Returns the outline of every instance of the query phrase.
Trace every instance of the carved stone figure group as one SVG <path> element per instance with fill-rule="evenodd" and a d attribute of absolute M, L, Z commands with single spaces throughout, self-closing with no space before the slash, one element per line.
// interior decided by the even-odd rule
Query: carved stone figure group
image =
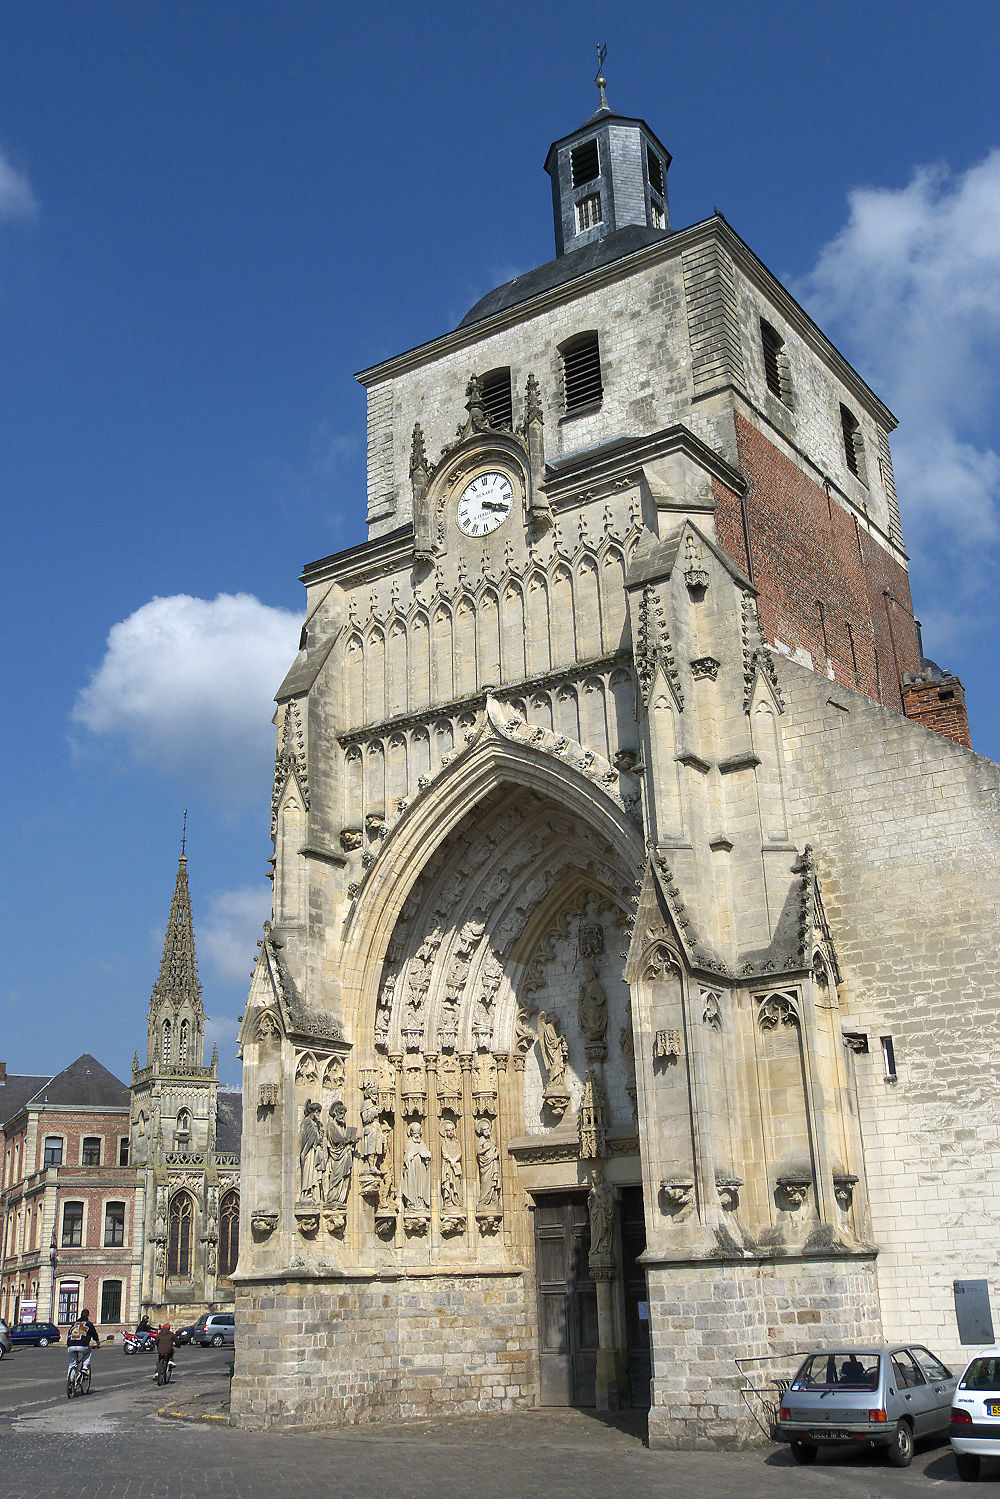
<path fill-rule="evenodd" d="M 321 1103 L 310 1099 L 306 1102 L 300 1136 L 299 1159 L 299 1200 L 343 1206 L 347 1201 L 358 1134 L 356 1127 L 348 1125 L 346 1105 L 339 1097 L 329 1105 L 327 1122 L 324 1127 Z"/>

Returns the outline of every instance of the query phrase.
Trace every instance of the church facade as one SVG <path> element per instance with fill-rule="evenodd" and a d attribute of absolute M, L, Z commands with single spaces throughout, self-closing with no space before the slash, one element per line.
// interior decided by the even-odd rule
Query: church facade
<path fill-rule="evenodd" d="M 368 396 L 368 542 L 306 568 L 307 617 L 300 650 L 278 694 L 273 899 L 243 1023 L 244 1134 L 234 1418 L 256 1427 L 555 1404 L 647 1405 L 653 1444 L 738 1443 L 754 1432 L 746 1376 L 825 1338 L 912 1337 L 951 1357 L 959 1351 L 953 1281 L 997 1282 L 997 1112 L 986 1081 L 996 1053 L 998 767 L 971 752 L 958 684 L 924 660 L 913 615 L 889 443 L 894 417 L 722 218 L 671 231 L 666 186 L 670 155 L 646 124 L 608 109 L 550 148 L 557 258 L 486 296 L 452 332 L 362 373 Z M 983 1126 L 969 1151 L 967 1107 Z"/>
<path fill-rule="evenodd" d="M 130 1161 L 138 1176 L 136 1237 L 142 1245 L 140 1303 L 155 1321 L 189 1322 L 205 1310 L 229 1309 L 233 1303 L 231 1276 L 238 1262 L 241 1098 L 220 1086 L 216 1048 L 206 1066 L 204 1056 L 206 1018 L 197 968 L 186 855 L 181 853 L 158 976 L 151 995 L 147 1021 L 147 1054 L 145 1066 L 134 1056 L 130 1097 Z"/>

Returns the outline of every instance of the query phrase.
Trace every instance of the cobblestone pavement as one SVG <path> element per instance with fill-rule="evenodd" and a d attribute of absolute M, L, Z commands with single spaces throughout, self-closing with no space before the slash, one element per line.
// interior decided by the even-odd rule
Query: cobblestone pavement
<path fill-rule="evenodd" d="M 947 1445 L 921 1450 L 910 1470 L 898 1472 L 868 1454 L 828 1457 L 807 1469 L 795 1467 L 785 1449 L 767 1447 L 739 1454 L 649 1452 L 643 1444 L 644 1420 L 633 1413 L 609 1423 L 583 1411 L 548 1411 L 379 1425 L 337 1434 L 257 1434 L 228 1426 L 224 1368 L 189 1368 L 165 1391 L 148 1379 L 99 1383 L 88 1398 L 69 1403 L 62 1392 L 31 1390 L 32 1400 L 0 1406 L 0 1499 L 224 1499 L 311 1499 L 334 1494 L 339 1499 L 626 1499 L 731 1499 L 880 1499 L 961 1488 Z M 982 1490 L 999 1491 L 988 1471 Z"/>

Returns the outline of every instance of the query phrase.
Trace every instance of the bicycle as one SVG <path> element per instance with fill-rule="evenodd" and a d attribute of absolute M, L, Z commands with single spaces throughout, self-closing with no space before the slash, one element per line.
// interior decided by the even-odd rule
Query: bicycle
<path fill-rule="evenodd" d="M 156 1379 L 158 1386 L 170 1383 L 174 1366 L 174 1361 L 168 1358 L 163 1355 L 159 1355 L 157 1360 Z"/>
<path fill-rule="evenodd" d="M 90 1392 L 91 1385 L 91 1370 L 82 1361 L 78 1361 L 75 1369 L 69 1372 L 67 1378 L 67 1398 L 72 1399 L 78 1395 L 83 1396 Z"/>

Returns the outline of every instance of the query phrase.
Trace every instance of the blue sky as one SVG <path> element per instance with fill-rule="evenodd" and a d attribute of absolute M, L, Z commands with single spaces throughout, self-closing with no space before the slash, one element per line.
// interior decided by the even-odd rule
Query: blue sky
<path fill-rule="evenodd" d="M 14 1071 L 53 1072 L 87 1049 L 124 1077 L 144 1033 L 187 806 L 191 884 L 204 995 L 228 1080 L 238 1080 L 233 1038 L 266 899 L 272 696 L 296 645 L 302 564 L 364 538 L 364 405 L 353 372 L 449 328 L 485 290 L 553 256 L 546 148 L 593 110 L 594 43 L 605 39 L 611 105 L 646 119 L 675 155 L 668 185 L 677 228 L 720 209 L 774 272 L 793 288 L 902 420 L 894 444 L 916 604 L 928 653 L 965 679 L 976 748 L 1000 757 L 997 620 L 1000 471 L 1000 131 L 995 108 L 1000 15 L 994 4 L 869 3 L 603 7 L 590 4 L 341 8 L 312 0 L 21 4 L 7 7 L 0 70 L 0 473 L 7 524 L 5 692 L 8 708 L 0 1055 Z"/>

